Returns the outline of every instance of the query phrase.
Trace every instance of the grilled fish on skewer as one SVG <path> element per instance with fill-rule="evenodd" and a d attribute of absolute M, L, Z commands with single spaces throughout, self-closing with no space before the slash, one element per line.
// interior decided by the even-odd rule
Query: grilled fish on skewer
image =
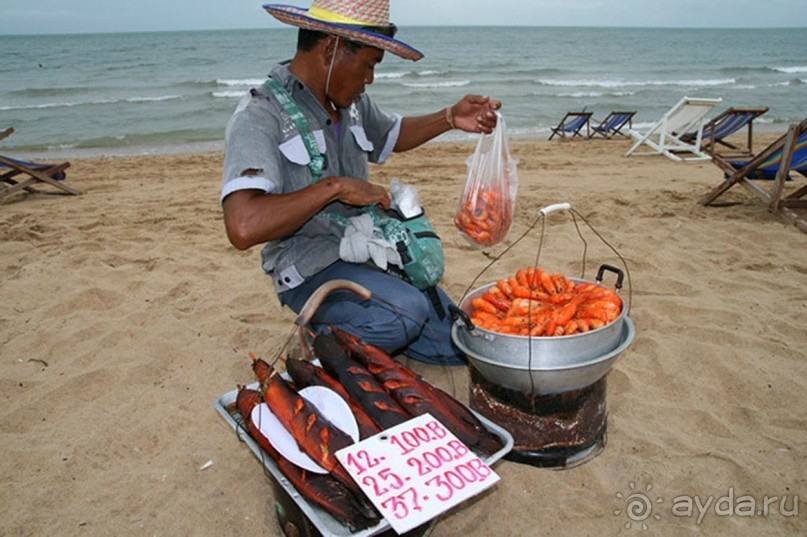
<path fill-rule="evenodd" d="M 333 390 L 347 402 L 358 425 L 360 439 L 365 439 L 378 433 L 382 430 L 367 414 L 360 405 L 345 389 L 341 384 L 327 373 L 323 368 L 304 360 L 290 358 L 286 359 L 286 370 L 296 385 L 300 388 L 311 386 L 321 386 Z"/>
<path fill-rule="evenodd" d="M 428 412 L 442 423 L 467 445 L 487 454 L 493 453 L 502 447 L 500 440 L 488 431 L 480 421 L 463 405 L 447 394 L 427 382 L 379 348 L 365 343 L 355 336 L 337 328 L 330 329 L 339 343 L 360 363 L 381 382 L 382 386 L 412 415 L 420 415 Z"/>
<path fill-rule="evenodd" d="M 285 380 L 266 361 L 253 357 L 253 369 L 259 381 L 264 400 L 271 411 L 296 441 L 301 450 L 305 453 L 316 463 L 357 494 L 362 494 L 359 488 L 335 456 L 335 452 L 353 443 L 352 439 L 345 433 L 334 426 L 317 411 L 317 409 L 291 388 Z"/>
<path fill-rule="evenodd" d="M 388 429 L 406 421 L 413 417 L 395 401 L 366 369 L 350 357 L 333 336 L 327 335 L 318 335 L 314 340 L 314 355 L 319 358 L 325 369 L 344 386 L 347 391 L 362 407 L 375 423 L 383 429 Z"/>
<path fill-rule="evenodd" d="M 262 394 L 258 391 L 240 387 L 236 399 L 236 405 L 250 435 L 275 463 L 279 470 L 306 499 L 321 507 L 353 532 L 374 526 L 379 522 L 380 518 L 377 512 L 360 501 L 346 486 L 328 474 L 318 474 L 310 472 L 295 465 L 278 453 L 251 419 L 253 408 L 263 402 Z"/>

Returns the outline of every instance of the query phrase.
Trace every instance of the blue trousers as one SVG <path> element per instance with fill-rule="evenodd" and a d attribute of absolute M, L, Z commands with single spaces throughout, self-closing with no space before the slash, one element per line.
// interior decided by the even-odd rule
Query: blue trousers
<path fill-rule="evenodd" d="M 368 289 L 373 295 L 368 301 L 362 299 L 350 291 L 338 290 L 329 295 L 315 313 L 309 325 L 315 333 L 324 333 L 330 325 L 345 330 L 359 337 L 366 343 L 374 345 L 391 354 L 402 353 L 416 360 L 431 364 L 448 365 L 462 365 L 466 363 L 464 356 L 452 342 L 450 332 L 452 321 L 447 309 L 452 302 L 442 289 L 436 288 L 445 315 L 440 319 L 429 296 L 403 280 L 366 265 L 338 261 L 299 286 L 279 294 L 281 303 L 298 313 L 311 294 L 324 283 L 336 279 L 350 280 Z"/>

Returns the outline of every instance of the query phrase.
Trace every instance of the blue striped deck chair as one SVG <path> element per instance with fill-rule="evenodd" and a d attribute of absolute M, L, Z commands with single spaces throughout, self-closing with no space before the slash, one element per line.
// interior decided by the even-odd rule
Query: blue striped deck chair
<path fill-rule="evenodd" d="M 608 139 L 614 138 L 615 136 L 630 137 L 628 133 L 621 132 L 626 125 L 629 131 L 632 127 L 632 119 L 637 111 L 612 111 L 609 115 L 596 126 L 592 128 L 588 138 L 592 138 L 598 135 Z"/>
<path fill-rule="evenodd" d="M 77 195 L 82 193 L 63 182 L 66 178 L 65 170 L 71 165 L 68 161 L 58 164 L 49 164 L 29 162 L 0 155 L 0 200 L 16 192 L 23 191 L 31 193 L 47 193 L 34 188 L 34 186 L 49 185 L 55 188 L 55 192 L 46 192 L 53 193 Z M 14 132 L 13 127 L 0 132 L 0 140 Z"/>
<path fill-rule="evenodd" d="M 736 184 L 740 184 L 767 204 L 770 211 L 782 214 L 802 231 L 807 232 L 807 191 L 807 185 L 797 187 L 785 197 L 785 185 L 791 171 L 795 171 L 807 178 L 807 118 L 797 124 L 791 125 L 787 133 L 775 141 L 755 157 L 746 162 L 730 161 L 719 155 L 714 155 L 713 162 L 721 168 L 726 175 L 725 180 L 700 200 L 700 204 L 706 206 L 714 203 L 716 199 Z M 770 179 L 771 189 L 766 189 L 760 186 L 758 179 Z"/>
<path fill-rule="evenodd" d="M 734 151 L 739 155 L 753 155 L 753 121 L 769 110 L 767 107 L 755 108 L 740 108 L 732 107 L 717 116 L 704 126 L 702 134 L 702 144 L 710 154 L 715 154 L 717 143 Z M 742 148 L 726 140 L 730 136 L 742 130 L 744 127 L 747 131 L 747 137 L 746 148 Z M 689 131 L 680 138 L 685 141 L 690 142 L 695 139 L 697 133 Z"/>
<path fill-rule="evenodd" d="M 580 131 L 583 127 L 587 128 L 585 137 L 589 137 L 590 120 L 593 113 L 584 111 L 579 112 L 568 112 L 557 126 L 551 128 L 552 132 L 549 138 L 550 141 L 556 134 L 563 138 L 573 138 L 578 136 L 583 137 Z"/>

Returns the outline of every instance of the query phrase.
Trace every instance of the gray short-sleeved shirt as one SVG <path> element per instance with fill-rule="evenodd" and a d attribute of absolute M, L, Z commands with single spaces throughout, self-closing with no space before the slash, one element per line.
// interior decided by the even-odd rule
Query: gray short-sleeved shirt
<path fill-rule="evenodd" d="M 288 115 L 267 88 L 262 86 L 253 90 L 241 100 L 227 126 L 225 138 L 225 152 L 221 199 L 238 190 L 257 189 L 269 195 L 294 192 L 312 184 L 314 179 L 308 165 L 310 157 L 299 133 Z M 400 132 L 401 117 L 384 114 L 365 93 L 348 108 L 340 110 L 341 119 L 336 125 L 312 94 L 288 69 L 287 64 L 279 64 L 269 75 L 287 90 L 307 119 L 321 153 L 325 155 L 325 168 L 321 177 L 347 176 L 368 179 L 368 162 L 383 163 L 391 154 Z M 271 278 L 278 293 L 294 287 L 339 259 L 339 244 L 345 228 L 326 213 L 349 216 L 359 213 L 359 209 L 349 207 L 339 202 L 334 202 L 300 228 L 294 235 L 267 243 L 262 250 L 262 267 Z"/>

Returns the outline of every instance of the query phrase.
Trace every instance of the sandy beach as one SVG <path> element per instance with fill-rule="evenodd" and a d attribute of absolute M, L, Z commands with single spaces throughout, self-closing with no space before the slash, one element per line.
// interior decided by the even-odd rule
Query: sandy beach
<path fill-rule="evenodd" d="M 267 277 L 260 270 L 258 249 L 240 253 L 226 242 L 219 203 L 221 154 L 72 159 L 68 180 L 83 196 L 19 195 L 0 203 L 0 373 L 2 460 L 0 535 L 279 536 L 271 490 L 260 463 L 212 408 L 216 397 L 253 380 L 248 352 L 271 357 L 291 329 L 294 314 L 280 307 Z M 493 467 L 502 479 L 494 488 L 442 516 L 431 533 L 436 537 L 498 535 L 805 535 L 807 521 L 807 236 L 736 187 L 723 197 L 732 205 L 704 208 L 695 202 L 723 178 L 711 162 L 676 163 L 662 156 L 624 158 L 628 141 L 513 141 L 520 185 L 511 241 L 526 231 L 540 207 L 566 200 L 628 261 L 636 338 L 607 377 L 608 440 L 602 455 L 577 468 L 558 472 L 502 460 Z M 417 187 L 446 252 L 445 288 L 456 301 L 504 244 L 483 251 L 467 246 L 451 222 L 473 145 L 441 142 L 393 157 L 386 166 L 372 168 L 373 181 L 386 185 L 393 176 Z M 569 216 L 559 213 L 549 216 L 539 262 L 546 270 L 580 274 L 582 245 Z M 534 262 L 541 231 L 536 228 L 479 279 L 486 283 Z M 423 376 L 468 401 L 468 369 L 413 365 Z M 586 276 L 592 280 L 595 267 L 616 258 L 594 237 L 589 242 Z M 628 516 L 626 496 L 639 492 L 651 502 L 652 513 L 642 521 Z M 689 513 L 674 510 L 684 497 L 706 508 Z M 755 140 L 759 149 L 774 138 Z"/>

